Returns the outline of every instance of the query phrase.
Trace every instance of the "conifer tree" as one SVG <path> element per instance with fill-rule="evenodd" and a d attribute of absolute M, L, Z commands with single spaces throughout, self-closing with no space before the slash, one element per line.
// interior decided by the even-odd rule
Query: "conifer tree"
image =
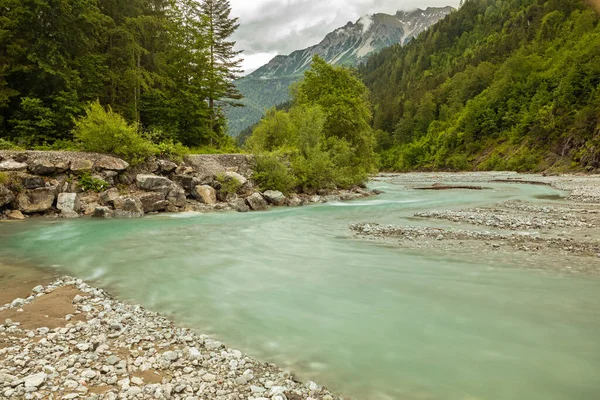
<path fill-rule="evenodd" d="M 241 71 L 240 66 L 242 61 L 239 57 L 240 51 L 234 51 L 235 42 L 230 39 L 239 26 L 237 18 L 232 18 L 229 0 L 202 0 L 201 9 L 206 21 L 206 27 L 209 52 L 209 71 L 207 78 L 208 100 L 211 118 L 211 129 L 213 133 L 218 133 L 221 129 L 223 118 L 218 102 L 233 105 L 241 105 L 235 101 L 243 97 L 236 88 L 233 81 Z"/>

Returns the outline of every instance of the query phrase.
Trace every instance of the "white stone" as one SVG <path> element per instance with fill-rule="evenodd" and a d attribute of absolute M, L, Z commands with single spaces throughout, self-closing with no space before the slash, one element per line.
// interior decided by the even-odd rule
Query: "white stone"
<path fill-rule="evenodd" d="M 36 388 L 42 385 L 45 381 L 47 376 L 45 373 L 41 372 L 36 374 L 25 377 L 23 380 L 25 387 L 34 387 Z"/>
<path fill-rule="evenodd" d="M 178 353 L 174 351 L 167 351 L 162 355 L 165 360 L 172 362 L 176 361 L 179 357 Z"/>
<path fill-rule="evenodd" d="M 43 291 L 44 289 L 45 288 L 41 285 L 39 285 L 35 287 L 31 290 L 35 293 L 39 293 Z"/>
<path fill-rule="evenodd" d="M 18 299 L 13 300 L 11 304 L 11 308 L 14 308 L 21 307 L 25 304 L 25 300 L 21 298 L 16 298 Z"/>
<path fill-rule="evenodd" d="M 261 394 L 267 391 L 266 390 L 264 387 L 251 385 L 251 387 L 250 388 L 252 393 Z"/>

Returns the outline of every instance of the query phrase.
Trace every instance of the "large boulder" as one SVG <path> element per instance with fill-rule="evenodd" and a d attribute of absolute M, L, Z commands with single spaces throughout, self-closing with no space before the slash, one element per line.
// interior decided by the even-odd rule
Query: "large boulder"
<path fill-rule="evenodd" d="M 166 200 L 164 195 L 158 192 L 153 192 L 149 193 L 146 193 L 138 197 L 141 202 L 145 213 L 154 212 L 165 211 L 169 204 L 170 203 Z"/>
<path fill-rule="evenodd" d="M 83 174 L 87 172 L 91 172 L 93 170 L 94 164 L 91 160 L 85 159 L 76 159 L 72 161 L 70 165 L 70 169 L 73 173 L 78 174 Z"/>
<path fill-rule="evenodd" d="M 44 159 L 36 159 L 31 161 L 29 165 L 29 170 L 32 174 L 45 176 L 50 175 L 56 173 L 56 168 L 54 164 L 50 160 Z"/>
<path fill-rule="evenodd" d="M 122 171 L 126 170 L 129 166 L 127 162 L 121 159 L 114 157 L 104 157 L 97 161 L 96 160 L 95 166 L 97 169 L 113 171 Z"/>
<path fill-rule="evenodd" d="M 277 206 L 282 206 L 286 204 L 286 198 L 284 194 L 283 196 L 283 193 L 279 191 L 268 190 L 263 193 L 264 198 L 270 203 Z"/>
<path fill-rule="evenodd" d="M 144 211 L 143 206 L 139 198 L 127 196 L 121 196 L 114 201 L 115 212 L 114 213 L 115 217 L 122 218 L 140 218 L 144 216 Z"/>
<path fill-rule="evenodd" d="M 9 220 L 24 220 L 25 218 L 25 217 L 20 211 L 16 210 L 10 210 L 6 215 Z"/>
<path fill-rule="evenodd" d="M 173 181 L 180 185 L 181 186 L 187 191 L 185 192 L 191 193 L 192 190 L 195 186 L 203 184 L 203 182 L 197 178 L 191 175 L 176 175 L 172 176 Z"/>
<path fill-rule="evenodd" d="M 53 205 L 56 198 L 55 188 L 37 188 L 39 189 L 25 190 L 18 194 L 16 201 L 17 206 L 20 211 L 26 214 L 40 213 L 49 210 Z"/>
<path fill-rule="evenodd" d="M 187 199 L 185 191 L 182 187 L 178 185 L 173 183 L 170 188 L 166 198 L 169 203 L 173 206 L 179 208 L 186 206 Z"/>
<path fill-rule="evenodd" d="M 163 192 L 166 194 L 169 192 L 173 183 L 172 181 L 164 177 L 155 175 L 145 174 L 138 174 L 136 177 L 136 184 L 140 189 L 148 191 L 158 191 Z"/>
<path fill-rule="evenodd" d="M 27 189 L 35 189 L 43 187 L 45 187 L 45 181 L 43 177 L 31 175 L 28 175 L 23 177 L 22 182 L 23 182 L 23 186 Z"/>
<path fill-rule="evenodd" d="M 169 174 L 173 172 L 177 168 L 177 164 L 167 160 L 158 160 L 157 162 L 159 171 L 164 174 Z"/>
<path fill-rule="evenodd" d="M 95 218 L 103 218 L 107 219 L 108 218 L 112 218 L 114 215 L 113 211 L 108 207 L 104 206 L 96 206 L 93 211 L 91 215 Z"/>
<path fill-rule="evenodd" d="M 10 159 L 0 162 L 0 172 L 26 171 L 25 170 L 27 169 L 27 164 L 18 162 L 14 160 Z"/>
<path fill-rule="evenodd" d="M 192 190 L 192 195 L 203 203 L 209 205 L 213 205 L 217 203 L 217 194 L 216 190 L 212 187 L 207 185 L 196 185 Z"/>
<path fill-rule="evenodd" d="M 244 199 L 238 198 L 230 203 L 231 205 L 236 211 L 244 213 L 250 211 L 249 207 Z"/>
<path fill-rule="evenodd" d="M 262 211 L 267 209 L 268 205 L 266 201 L 260 193 L 254 193 L 246 199 L 246 202 L 250 208 L 254 211 Z"/>
<path fill-rule="evenodd" d="M 61 215 L 66 218 L 75 218 L 79 216 L 78 213 L 80 211 L 81 205 L 78 193 L 59 193 L 57 200 L 57 208 L 61 211 Z"/>
<path fill-rule="evenodd" d="M 10 203 L 15 200 L 15 197 L 13 193 L 5 186 L 1 184 L 0 185 L 0 207 L 2 207 Z"/>
<path fill-rule="evenodd" d="M 248 179 L 236 172 L 231 171 L 227 171 L 225 174 L 225 177 L 232 179 L 238 182 L 240 186 L 241 186 L 245 185 L 248 181 Z"/>
<path fill-rule="evenodd" d="M 290 207 L 295 207 L 302 206 L 303 204 L 303 200 L 298 195 L 294 194 L 288 198 L 287 203 Z"/>
<path fill-rule="evenodd" d="M 112 205 L 116 199 L 120 196 L 119 192 L 117 188 L 110 188 L 100 194 L 100 200 L 103 204 L 108 205 Z"/>

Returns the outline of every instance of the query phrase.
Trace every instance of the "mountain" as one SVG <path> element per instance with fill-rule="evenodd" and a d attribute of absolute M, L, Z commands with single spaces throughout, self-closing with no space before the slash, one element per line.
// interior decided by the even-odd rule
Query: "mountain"
<path fill-rule="evenodd" d="M 442 8 L 430 8 L 408 12 L 400 11 L 394 15 L 376 14 L 362 17 L 354 23 L 350 22 L 343 27 L 337 29 L 330 33 L 318 44 L 305 49 L 296 51 L 286 56 L 278 55 L 267 64 L 237 82 L 237 87 L 245 97 L 244 103 L 246 107 L 228 110 L 229 125 L 231 134 L 236 136 L 245 128 L 259 121 L 266 109 L 289 100 L 289 85 L 298 81 L 309 67 L 314 55 L 318 55 L 331 64 L 337 65 L 356 66 L 364 62 L 373 54 L 387 47 L 397 44 L 404 45 L 454 10 L 451 6 Z"/>
<path fill-rule="evenodd" d="M 600 16 L 583 0 L 466 0 L 461 8 L 403 47 L 391 46 L 374 55 L 359 69 L 362 79 L 371 91 L 374 104 L 374 128 L 378 130 L 379 148 L 383 168 L 389 170 L 461 170 L 465 169 L 538 171 L 545 170 L 583 170 L 592 171 L 600 169 Z"/>

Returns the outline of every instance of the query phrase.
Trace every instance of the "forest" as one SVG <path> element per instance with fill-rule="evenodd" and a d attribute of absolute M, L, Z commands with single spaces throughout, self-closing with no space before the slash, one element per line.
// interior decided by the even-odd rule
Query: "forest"
<path fill-rule="evenodd" d="M 0 147 L 19 146 L 25 148 L 78 148 L 74 141 L 76 120 L 82 116 L 109 117 L 116 124 L 142 137 L 148 144 L 183 145 L 191 147 L 226 145 L 230 143 L 223 114 L 223 107 L 235 103 L 240 97 L 232 82 L 239 70 L 240 60 L 230 37 L 238 27 L 237 19 L 230 17 L 230 6 L 228 0 L 0 0 Z"/>
<path fill-rule="evenodd" d="M 374 112 L 373 126 L 376 131 L 381 167 L 386 170 L 504 170 L 537 171 L 551 168 L 557 170 L 595 170 L 600 168 L 600 28 L 598 14 L 583 0 L 466 0 L 460 8 L 407 45 L 388 48 L 373 56 L 360 69 L 361 76 L 372 93 Z"/>

